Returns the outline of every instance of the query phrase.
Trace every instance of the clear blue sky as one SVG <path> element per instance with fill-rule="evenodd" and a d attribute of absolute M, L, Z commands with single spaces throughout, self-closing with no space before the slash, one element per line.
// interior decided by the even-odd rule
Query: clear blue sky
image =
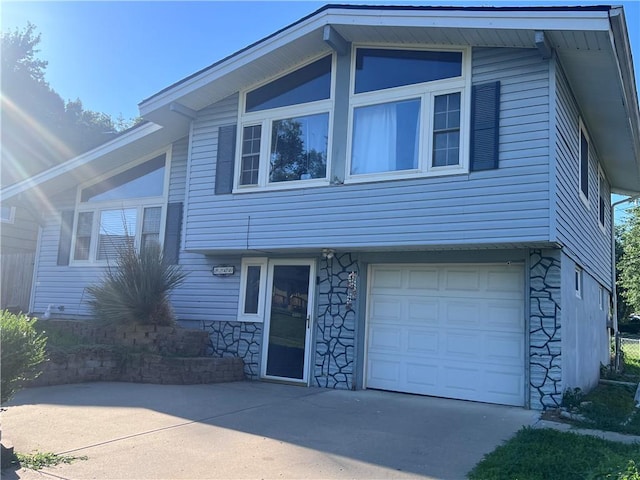
<path fill-rule="evenodd" d="M 108 113 L 114 117 L 121 115 L 126 119 L 138 116 L 137 104 L 160 90 L 315 11 L 327 2 L 304 1 L 276 2 L 223 2 L 219 1 L 195 2 L 123 2 L 119 1 L 99 2 L 90 1 L 80 2 L 9 2 L 0 0 L 2 32 L 25 27 L 28 21 L 36 25 L 42 36 L 39 57 L 49 62 L 46 72 L 47 82 L 66 100 L 80 98 L 86 109 Z M 459 5 L 486 5 L 497 6 L 606 4 L 604 0 L 526 2 L 506 1 L 408 1 L 404 4 Z M 640 1 L 610 1 L 615 5 L 624 4 L 634 57 L 636 77 L 640 74 Z M 333 3 L 349 3 L 345 1 L 334 0 Z M 398 3 L 386 0 L 385 4 Z"/>

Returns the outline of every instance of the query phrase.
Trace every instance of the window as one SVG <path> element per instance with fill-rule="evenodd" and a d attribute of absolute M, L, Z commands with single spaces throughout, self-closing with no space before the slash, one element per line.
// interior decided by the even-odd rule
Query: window
<path fill-rule="evenodd" d="M 606 179 L 603 170 L 599 167 L 598 171 L 599 173 L 599 180 L 598 184 L 599 188 L 599 224 L 602 229 L 605 230 L 606 214 L 607 204 L 606 197 L 608 189 L 607 188 Z"/>
<path fill-rule="evenodd" d="M 238 190 L 270 186 L 297 185 L 327 181 L 328 173 L 329 132 L 331 105 L 332 57 L 326 56 L 264 85 L 247 92 L 244 97 L 244 112 L 241 116 L 242 134 L 238 142 L 239 162 L 237 185 Z"/>
<path fill-rule="evenodd" d="M 581 299 L 582 298 L 583 286 L 583 272 L 581 268 L 580 267 L 576 267 L 574 276 L 575 280 L 575 291 L 576 297 Z"/>
<path fill-rule="evenodd" d="M 73 258 L 74 262 L 108 262 L 113 259 L 123 247 L 133 246 L 137 249 L 143 249 L 151 245 L 160 243 L 165 205 L 164 190 L 166 169 L 166 156 L 163 154 L 126 171 L 80 189 L 74 231 Z"/>
<path fill-rule="evenodd" d="M 262 322 L 264 318 L 264 310 L 266 281 L 266 274 L 267 258 L 245 258 L 242 260 L 241 273 L 241 284 L 238 313 L 238 321 Z"/>
<path fill-rule="evenodd" d="M 588 178 L 589 156 L 589 144 L 587 136 L 581 123 L 580 134 L 580 147 L 579 151 L 580 161 L 580 193 L 583 200 L 588 207 L 588 199 L 589 195 L 588 188 Z"/>
<path fill-rule="evenodd" d="M 16 208 L 15 206 L 8 206 L 2 205 L 0 208 L 0 223 L 6 223 L 13 224 L 15 220 L 15 216 Z"/>
<path fill-rule="evenodd" d="M 467 85 L 464 70 L 465 55 L 463 51 L 445 51 L 407 50 L 372 48 L 357 48 L 354 61 L 352 92 L 350 99 L 351 109 L 349 180 L 365 180 L 376 174 L 427 174 L 466 168 L 467 161 L 464 154 L 464 136 L 468 134 L 460 128 L 466 124 Z"/>

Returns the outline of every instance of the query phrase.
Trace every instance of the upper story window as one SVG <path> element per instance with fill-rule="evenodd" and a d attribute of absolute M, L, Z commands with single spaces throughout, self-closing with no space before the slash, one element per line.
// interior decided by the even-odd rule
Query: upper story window
<path fill-rule="evenodd" d="M 114 259 L 122 247 L 133 246 L 139 250 L 151 245 L 160 243 L 166 201 L 165 197 L 166 155 L 162 154 L 126 171 L 102 180 L 97 183 L 80 189 L 75 220 L 72 257 L 75 262 L 107 262 Z"/>
<path fill-rule="evenodd" d="M 599 188 L 599 207 L 598 211 L 599 219 L 599 223 L 600 227 L 604 230 L 605 226 L 607 203 L 606 199 L 607 189 L 606 178 L 602 169 L 599 166 L 598 170 L 599 176 L 598 174 L 599 180 L 598 184 Z"/>
<path fill-rule="evenodd" d="M 328 176 L 329 129 L 331 109 L 332 57 L 326 56 L 246 93 L 244 99 L 244 110 L 241 116 L 241 133 L 238 144 L 236 188 L 242 189 L 291 184 L 326 183 Z"/>
<path fill-rule="evenodd" d="M 581 121 L 580 125 L 579 152 L 579 179 L 580 193 L 581 197 L 588 207 L 589 189 L 588 181 L 589 175 L 589 140 Z"/>
<path fill-rule="evenodd" d="M 13 224 L 15 220 L 15 216 L 16 208 L 15 206 L 10 206 L 2 205 L 0 208 L 0 222 L 4 223 Z"/>
<path fill-rule="evenodd" d="M 380 174 L 411 175 L 464 170 L 468 163 L 465 155 L 468 119 L 468 80 L 465 67 L 466 53 L 460 50 L 408 50 L 373 48 L 359 48 L 355 50 L 350 101 L 350 141 L 349 180 L 365 180 Z"/>

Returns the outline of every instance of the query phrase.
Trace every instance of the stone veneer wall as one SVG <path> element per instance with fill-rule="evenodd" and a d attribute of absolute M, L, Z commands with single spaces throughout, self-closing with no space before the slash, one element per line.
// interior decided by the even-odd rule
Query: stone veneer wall
<path fill-rule="evenodd" d="M 244 360 L 244 371 L 247 378 L 255 380 L 259 378 L 260 366 L 262 335 L 263 329 L 262 324 L 258 323 L 230 321 L 213 321 L 204 324 L 204 328 L 209 334 L 209 354 L 215 357 L 238 357 Z"/>
<path fill-rule="evenodd" d="M 562 401 L 561 314 L 561 250 L 530 250 L 530 335 L 529 349 L 530 367 L 530 406 L 534 409 L 544 409 L 558 407 Z"/>
<path fill-rule="evenodd" d="M 357 315 L 357 303 L 353 297 L 351 307 L 346 306 L 350 295 L 359 294 L 349 289 L 349 274 L 355 271 L 358 285 L 360 283 L 358 265 L 351 254 L 341 254 L 329 259 L 324 259 L 320 262 L 317 323 L 315 334 L 315 357 L 313 373 L 313 383 L 321 387 L 345 389 L 354 389 L 355 326 Z"/>

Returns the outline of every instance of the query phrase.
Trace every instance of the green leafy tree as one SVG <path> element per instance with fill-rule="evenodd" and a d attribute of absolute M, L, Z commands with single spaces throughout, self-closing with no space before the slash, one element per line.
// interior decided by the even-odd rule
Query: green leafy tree
<path fill-rule="evenodd" d="M 634 206 L 629 210 L 627 219 L 623 225 L 616 231 L 617 243 L 616 254 L 620 254 L 617 266 L 619 292 L 624 302 L 621 309 L 619 303 L 619 319 L 623 320 L 627 318 L 629 313 L 640 312 L 640 206 Z"/>
<path fill-rule="evenodd" d="M 23 387 L 26 382 L 37 377 L 41 372 L 40 367 L 46 358 L 46 338 L 43 333 L 39 333 L 34 327 L 35 322 L 23 314 L 14 314 L 5 310 L 0 313 L 0 328 L 1 332 L 0 341 L 1 352 L 0 377 L 0 400 L 2 405 L 13 396 L 16 391 Z"/>
<path fill-rule="evenodd" d="M 45 72 L 48 62 L 38 58 L 38 47 L 42 36 L 36 32 L 36 26 L 30 23 L 23 29 L 17 29 L 1 34 L 1 73 L 0 77 L 1 99 L 1 185 L 8 185 L 29 177 L 103 143 L 111 139 L 120 131 L 132 126 L 133 121 L 127 122 L 120 118 L 114 122 L 109 115 L 84 109 L 80 99 L 65 101 L 49 85 L 45 79 Z"/>

